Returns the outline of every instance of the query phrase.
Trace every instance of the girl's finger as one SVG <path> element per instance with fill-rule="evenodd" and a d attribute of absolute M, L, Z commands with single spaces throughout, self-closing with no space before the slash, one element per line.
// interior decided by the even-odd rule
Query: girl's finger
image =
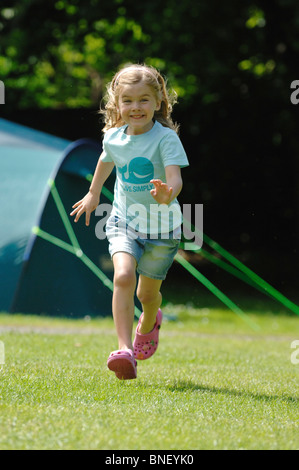
<path fill-rule="evenodd" d="M 157 179 L 152 179 L 154 180 L 149 181 L 155 185 L 155 187 L 156 187 L 162 184 L 161 180 Z"/>
<path fill-rule="evenodd" d="M 85 212 L 85 210 L 82 206 L 79 211 L 78 211 L 74 221 L 76 222 L 80 219 L 81 215 Z"/>
<path fill-rule="evenodd" d="M 90 220 L 90 212 L 86 212 L 86 222 L 85 220 L 86 226 L 89 226 Z"/>
<path fill-rule="evenodd" d="M 78 212 L 79 208 L 79 207 L 75 209 L 70 213 L 70 216 L 72 216 Z"/>
<path fill-rule="evenodd" d="M 82 200 L 79 201 L 72 206 L 72 208 L 74 208 L 81 204 Z"/>

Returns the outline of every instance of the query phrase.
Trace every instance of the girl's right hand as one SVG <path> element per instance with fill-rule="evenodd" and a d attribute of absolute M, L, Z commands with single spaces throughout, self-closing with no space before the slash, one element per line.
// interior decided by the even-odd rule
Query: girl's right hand
<path fill-rule="evenodd" d="M 98 205 L 99 205 L 100 197 L 99 195 L 91 194 L 93 193 L 89 192 L 84 196 L 84 198 L 79 201 L 72 206 L 73 210 L 70 214 L 70 216 L 76 215 L 74 222 L 78 221 L 82 214 L 86 213 L 86 217 L 85 222 L 86 226 L 89 226 L 91 213 L 95 210 Z"/>

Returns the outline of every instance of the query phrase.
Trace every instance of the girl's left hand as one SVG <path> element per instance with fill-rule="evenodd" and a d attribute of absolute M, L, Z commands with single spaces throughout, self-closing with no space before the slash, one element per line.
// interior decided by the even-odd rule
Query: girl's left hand
<path fill-rule="evenodd" d="M 173 190 L 173 188 L 168 186 L 165 182 L 164 184 L 160 179 L 154 179 L 150 181 L 155 187 L 150 192 L 153 198 L 160 204 L 168 204 L 170 203 L 172 198 L 171 198 Z"/>

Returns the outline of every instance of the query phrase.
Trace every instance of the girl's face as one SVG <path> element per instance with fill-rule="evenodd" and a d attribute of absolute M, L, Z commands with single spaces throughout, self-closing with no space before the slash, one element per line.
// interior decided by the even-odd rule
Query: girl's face
<path fill-rule="evenodd" d="M 149 131 L 153 126 L 153 120 L 154 112 L 160 109 L 161 102 L 157 100 L 156 96 L 152 88 L 141 81 L 135 84 L 129 85 L 123 85 L 118 102 L 118 109 L 124 122 L 128 125 L 127 134 L 132 135 L 138 135 Z"/>

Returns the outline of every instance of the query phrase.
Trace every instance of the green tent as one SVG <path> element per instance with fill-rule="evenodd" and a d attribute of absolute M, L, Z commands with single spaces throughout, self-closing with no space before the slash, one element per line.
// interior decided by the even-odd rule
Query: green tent
<path fill-rule="evenodd" d="M 4 311 L 67 316 L 106 315 L 111 313 L 112 268 L 107 248 L 107 241 L 97 239 L 95 232 L 96 217 L 92 217 L 92 224 L 87 228 L 82 218 L 76 225 L 69 216 L 72 205 L 86 193 L 101 150 L 100 143 L 89 139 L 82 139 L 72 142 L 4 120 L 0 118 L 0 198 L 1 202 L 0 221 L 0 310 Z M 102 197 L 101 202 L 109 202 L 106 198 Z"/>

